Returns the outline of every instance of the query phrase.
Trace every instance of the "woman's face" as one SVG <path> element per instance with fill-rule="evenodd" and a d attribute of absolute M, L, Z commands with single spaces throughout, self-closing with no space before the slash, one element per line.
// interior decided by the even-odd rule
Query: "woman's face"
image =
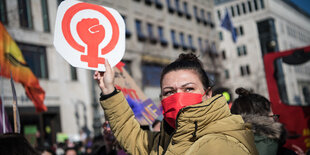
<path fill-rule="evenodd" d="M 169 72 L 163 77 L 161 91 L 161 99 L 163 99 L 172 95 L 176 93 L 182 92 L 187 93 L 193 93 L 204 94 L 205 92 L 203 85 L 196 71 L 192 70 L 176 70 L 178 71 L 173 71 Z M 208 94 L 204 95 L 203 100 L 204 100 L 211 97 L 212 96 L 212 92 L 210 90 Z"/>

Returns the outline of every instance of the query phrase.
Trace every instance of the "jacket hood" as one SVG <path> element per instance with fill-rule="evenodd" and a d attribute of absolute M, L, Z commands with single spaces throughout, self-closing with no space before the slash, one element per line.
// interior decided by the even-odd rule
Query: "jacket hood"
<path fill-rule="evenodd" d="M 222 134 L 230 136 L 235 138 L 241 142 L 250 152 L 256 152 L 252 149 L 254 145 L 255 147 L 254 141 L 253 134 L 250 134 L 253 137 L 249 137 L 250 125 L 249 124 L 245 124 L 240 115 L 231 115 L 230 110 L 225 98 L 221 95 L 217 95 L 201 103 L 194 105 L 188 106 L 184 108 L 179 112 L 176 124 L 176 129 L 172 138 L 172 142 L 176 144 L 182 142 L 187 141 L 187 144 L 191 144 L 200 138 L 208 134 Z M 248 140 L 253 138 L 253 142 Z"/>
<path fill-rule="evenodd" d="M 258 115 L 251 115 L 242 114 L 242 116 L 245 122 L 252 124 L 252 130 L 255 135 L 259 135 L 265 137 L 271 138 L 272 139 L 279 140 L 280 138 L 281 133 L 282 129 L 282 124 L 278 122 L 273 121 L 270 117 Z"/>

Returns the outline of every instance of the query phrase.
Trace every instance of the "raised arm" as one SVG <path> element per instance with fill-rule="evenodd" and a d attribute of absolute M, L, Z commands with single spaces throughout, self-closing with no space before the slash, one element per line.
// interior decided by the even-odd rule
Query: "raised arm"
<path fill-rule="evenodd" d="M 107 60 L 105 61 L 106 72 L 98 72 L 96 71 L 94 75 L 94 79 L 97 80 L 99 86 L 102 92 L 101 101 L 101 105 L 104 110 L 105 115 L 109 122 L 112 130 L 116 138 L 119 143 L 128 153 L 133 154 L 149 154 L 154 144 L 155 138 L 158 138 L 157 134 L 147 131 L 142 130 L 131 109 L 124 96 L 121 92 L 115 90 L 114 83 L 114 72 Z"/>

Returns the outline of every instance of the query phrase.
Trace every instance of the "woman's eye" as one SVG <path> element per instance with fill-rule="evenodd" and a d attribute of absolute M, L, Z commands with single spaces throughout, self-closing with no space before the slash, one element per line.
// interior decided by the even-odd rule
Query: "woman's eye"
<path fill-rule="evenodd" d="M 195 90 L 194 89 L 194 88 L 187 88 L 185 89 L 187 93 L 188 92 Z"/>
<path fill-rule="evenodd" d="M 168 92 L 164 92 L 164 96 L 169 96 L 174 93 L 171 91 L 166 91 Z"/>

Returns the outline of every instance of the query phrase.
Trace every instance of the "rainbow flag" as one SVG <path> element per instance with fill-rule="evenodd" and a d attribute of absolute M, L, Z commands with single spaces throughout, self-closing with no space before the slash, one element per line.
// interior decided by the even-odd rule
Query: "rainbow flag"
<path fill-rule="evenodd" d="M 10 78 L 10 71 L 12 74 L 13 80 L 22 84 L 25 89 L 27 97 L 34 103 L 37 112 L 47 111 L 47 107 L 44 105 L 45 91 L 40 87 L 38 79 L 35 76 L 29 67 L 28 67 L 26 62 L 22 54 L 22 53 L 15 42 L 6 30 L 2 23 L 0 23 L 0 68 L 1 66 L 0 76 L 4 76 L 5 77 Z"/>

